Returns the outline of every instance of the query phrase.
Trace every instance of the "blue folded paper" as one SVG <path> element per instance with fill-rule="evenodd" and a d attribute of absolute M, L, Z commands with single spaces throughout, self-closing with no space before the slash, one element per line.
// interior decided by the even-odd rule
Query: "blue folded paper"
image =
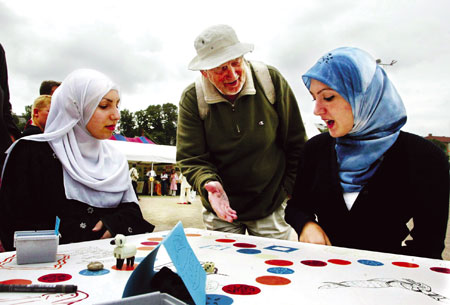
<path fill-rule="evenodd" d="M 206 302 L 206 273 L 194 253 L 188 242 L 181 222 L 179 222 L 158 246 L 149 253 L 145 259 L 140 262 L 129 278 L 124 290 L 122 297 L 127 297 L 152 292 L 151 281 L 155 274 L 154 265 L 157 254 L 161 245 L 164 245 L 169 256 L 176 269 L 177 273 L 183 281 L 192 298 L 197 305 L 204 305 Z"/>

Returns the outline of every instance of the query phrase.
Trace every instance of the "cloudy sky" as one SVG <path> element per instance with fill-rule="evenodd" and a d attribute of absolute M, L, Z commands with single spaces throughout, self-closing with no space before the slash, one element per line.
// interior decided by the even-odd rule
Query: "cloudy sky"
<path fill-rule="evenodd" d="M 183 89 L 193 81 L 198 73 L 187 70 L 187 64 L 195 55 L 193 40 L 207 26 L 222 23 L 229 24 L 235 29 L 241 41 L 254 43 L 255 51 L 247 55 L 248 59 L 260 60 L 279 68 L 295 92 L 309 136 L 315 134 L 314 124 L 321 121 L 312 114 L 313 102 L 300 77 L 327 51 L 343 46 L 361 47 L 386 64 L 396 59 L 396 64 L 385 68 L 403 98 L 408 114 L 408 121 L 403 130 L 425 136 L 429 133 L 442 136 L 450 136 L 450 21 L 450 0 L 369 0 L 365 1 L 345 0 L 253 0 L 226 1 L 206 0 L 123 1 L 83 0 L 74 1 L 32 0 L 0 0 L 0 40 L 6 52 L 13 112 L 20 114 L 37 97 L 40 83 L 44 79 L 62 80 L 73 70 L 79 68 L 93 68 L 102 71 L 119 84 L 122 90 L 122 107 L 134 111 L 145 109 L 149 104 L 178 103 Z"/>

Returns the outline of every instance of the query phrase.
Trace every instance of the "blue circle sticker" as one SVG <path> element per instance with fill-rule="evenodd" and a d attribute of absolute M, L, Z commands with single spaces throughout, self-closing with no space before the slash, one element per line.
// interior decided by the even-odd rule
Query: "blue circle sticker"
<path fill-rule="evenodd" d="M 380 266 L 384 265 L 383 263 L 376 261 L 372 260 L 368 260 L 362 259 L 357 261 L 359 262 L 359 263 L 370 266 Z"/>
<path fill-rule="evenodd" d="M 110 271 L 107 269 L 103 269 L 96 271 L 91 271 L 87 269 L 85 269 L 79 272 L 79 274 L 86 276 L 98 276 L 108 274 Z"/>
<path fill-rule="evenodd" d="M 229 305 L 233 303 L 233 299 L 229 297 L 224 295 L 214 294 L 207 294 L 206 297 L 206 305 Z"/>
<path fill-rule="evenodd" d="M 267 271 L 271 273 L 278 274 L 290 274 L 294 273 L 294 270 L 290 269 L 291 268 L 277 267 L 271 267 L 273 268 L 268 268 Z"/>
<path fill-rule="evenodd" d="M 237 252 L 245 254 L 257 254 L 261 253 L 261 250 L 253 249 L 241 249 L 237 250 Z"/>

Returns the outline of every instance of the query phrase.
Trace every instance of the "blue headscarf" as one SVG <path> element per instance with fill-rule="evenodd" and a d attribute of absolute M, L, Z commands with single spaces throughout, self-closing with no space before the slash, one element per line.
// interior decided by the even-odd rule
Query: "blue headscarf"
<path fill-rule="evenodd" d="M 406 111 L 399 95 L 383 69 L 379 66 L 371 55 L 361 49 L 346 47 L 333 50 L 326 54 L 310 69 L 302 77 L 306 87 L 310 88 L 311 79 L 315 79 L 323 83 L 340 94 L 351 106 L 354 119 L 353 129 L 346 135 L 336 139 L 336 148 L 341 184 L 344 192 L 359 192 L 376 171 L 386 151 L 394 144 L 398 137 L 402 126 L 406 123 Z"/>

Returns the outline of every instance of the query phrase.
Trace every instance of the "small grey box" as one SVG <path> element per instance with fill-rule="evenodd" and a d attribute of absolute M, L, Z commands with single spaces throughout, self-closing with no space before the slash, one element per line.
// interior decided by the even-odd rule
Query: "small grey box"
<path fill-rule="evenodd" d="M 14 245 L 16 249 L 16 256 L 17 264 L 25 264 L 38 263 L 55 262 L 57 250 L 59 243 L 59 235 L 56 235 L 54 230 L 42 230 L 40 231 L 16 231 L 14 235 Z"/>

